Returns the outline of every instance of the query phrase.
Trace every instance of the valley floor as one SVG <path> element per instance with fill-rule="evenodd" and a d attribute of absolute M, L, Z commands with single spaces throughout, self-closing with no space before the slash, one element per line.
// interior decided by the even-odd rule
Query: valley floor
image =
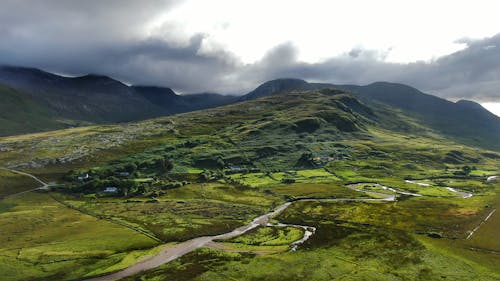
<path fill-rule="evenodd" d="M 3 226 L 2 270 L 9 280 L 51 280 L 55 278 L 69 280 L 99 275 L 104 276 L 92 280 L 113 280 L 139 274 L 143 280 L 251 280 L 255 278 L 270 280 L 295 280 L 310 277 L 314 280 L 357 280 L 365 278 L 386 280 L 388 275 L 395 279 L 414 280 L 436 280 L 446 276 L 448 280 L 495 280 L 499 278 L 500 249 L 495 238 L 498 230 L 495 226 L 500 219 L 494 214 L 499 202 L 498 185 L 489 185 L 494 190 L 485 190 L 471 197 L 443 188 L 430 192 L 432 180 L 422 180 L 388 188 L 383 185 L 369 182 L 343 186 L 342 182 L 318 171 L 301 172 L 314 178 L 318 173 L 326 177 L 316 184 L 263 185 L 243 190 L 232 188 L 223 182 L 188 186 L 173 190 L 155 203 L 147 203 L 145 199 L 125 200 L 117 199 L 83 200 L 55 193 L 26 192 L 5 198 L 0 202 L 0 220 Z M 280 198 L 261 191 L 263 187 L 295 196 L 292 202 L 282 203 Z M 315 231 L 294 251 L 289 251 L 294 242 L 302 239 L 306 230 L 297 225 L 309 226 Z M 238 211 L 238 205 L 255 207 L 247 212 Z M 155 226 L 157 215 L 166 216 L 159 220 L 165 225 Z M 253 218 L 267 209 L 274 210 L 253 220 Z M 216 212 L 220 218 L 215 218 L 213 213 L 205 216 L 200 212 Z M 211 236 L 211 231 L 228 234 Z M 227 222 L 225 227 L 216 228 L 222 221 Z M 190 236 L 199 237 L 179 243 Z M 221 213 L 226 208 L 230 208 L 230 213 Z M 231 220 L 234 210 L 239 214 Z M 231 232 L 231 227 L 239 227 Z M 423 196 L 419 192 L 430 194 Z"/>

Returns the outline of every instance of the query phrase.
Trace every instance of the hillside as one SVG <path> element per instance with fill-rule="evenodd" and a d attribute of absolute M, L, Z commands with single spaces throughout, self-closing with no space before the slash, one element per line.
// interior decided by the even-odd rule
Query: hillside
<path fill-rule="evenodd" d="M 332 149 L 333 142 L 342 142 L 352 140 L 370 140 L 377 137 L 380 130 L 400 136 L 401 140 L 416 138 L 430 139 L 438 142 L 455 143 L 455 139 L 437 132 L 418 119 L 407 115 L 391 107 L 365 103 L 350 93 L 335 89 L 322 89 L 324 90 L 299 91 L 233 104 L 211 109 L 120 125 L 97 126 L 66 131 L 54 132 L 54 136 L 61 135 L 61 141 L 67 145 L 51 150 L 51 154 L 35 156 L 39 148 L 51 144 L 36 137 L 32 139 L 23 137 L 5 138 L 3 142 L 20 141 L 27 144 L 26 148 L 17 152 L 13 155 L 6 154 L 0 159 L 10 166 L 43 165 L 80 159 L 71 165 L 79 165 L 79 160 L 91 161 L 106 161 L 100 151 L 119 149 L 110 155 L 111 159 L 126 157 L 121 151 L 128 153 L 138 152 L 163 142 L 184 143 L 183 139 L 189 140 L 188 150 L 177 150 L 179 155 L 169 153 L 170 157 L 177 159 L 177 167 L 217 168 L 221 159 L 227 165 L 246 166 L 256 168 L 264 168 L 268 165 L 279 168 L 289 168 L 313 165 L 311 161 L 300 158 L 312 156 L 318 157 Z M 83 151 L 72 147 L 82 145 L 86 147 Z M 48 133 L 40 136 L 52 135 Z"/>
<path fill-rule="evenodd" d="M 34 132 L 93 123 L 98 124 L 139 120 L 209 108 L 251 100 L 272 95 L 285 94 L 291 91 L 300 91 L 333 88 L 343 89 L 351 92 L 373 108 L 384 108 L 388 106 L 402 111 L 403 115 L 417 119 L 424 126 L 453 138 L 465 144 L 500 150 L 500 118 L 496 116 L 472 101 L 460 101 L 455 103 L 421 92 L 414 88 L 401 84 L 378 82 L 364 86 L 350 85 L 336 85 L 320 83 L 311 83 L 298 79 L 279 79 L 266 82 L 244 96 L 238 97 L 207 93 L 179 95 L 169 88 L 149 86 L 129 86 L 106 76 L 90 75 L 69 78 L 49 73 L 37 69 L 0 66 L 0 82 L 17 91 L 9 93 L 22 95 L 17 99 L 24 99 L 44 113 L 32 112 L 33 124 L 23 125 L 15 118 L 22 119 L 25 114 L 21 108 L 4 104 L 10 113 L 2 118 L 4 125 L 0 130 L 0 135 L 4 135 Z M 385 127 L 394 121 L 390 118 L 385 118 Z M 379 116 L 380 121 L 385 117 Z"/>
<path fill-rule="evenodd" d="M 71 122 L 68 120 L 66 121 L 55 112 L 40 105 L 35 102 L 33 102 L 29 96 L 21 92 L 0 84 L 0 121 L 1 135 L 6 135 L 28 133 L 39 131 L 44 131 L 61 129 L 71 125 L 83 125 L 84 123 Z"/>
<path fill-rule="evenodd" d="M 500 135 L 500 118 L 489 112 L 478 104 L 471 101 L 460 101 L 455 103 L 430 95 L 421 92 L 414 88 L 405 85 L 393 83 L 379 82 L 364 86 L 346 86 L 344 87 L 358 94 L 362 99 L 380 102 L 402 110 L 407 113 L 421 120 L 430 127 L 443 133 L 464 141 L 470 144 L 493 148 L 499 151 Z"/>
<path fill-rule="evenodd" d="M 28 95 L 35 102 L 47 108 L 68 119 L 83 120 L 94 122 L 113 122 L 135 120 L 154 116 L 160 114 L 160 109 L 137 95 L 125 84 L 105 76 L 95 75 L 87 75 L 79 77 L 65 77 L 45 72 L 35 69 L 11 67 L 0 67 L 0 82 L 22 91 Z"/>
<path fill-rule="evenodd" d="M 279 79 L 268 81 L 241 98 L 243 100 L 248 100 L 253 98 L 278 94 L 294 90 L 333 88 L 344 89 L 353 93 L 367 103 L 373 103 L 374 108 L 385 105 L 401 110 L 407 115 L 414 117 L 430 128 L 467 144 L 500 150 L 500 118 L 485 109 L 475 102 L 462 100 L 455 103 L 422 92 L 409 86 L 395 83 L 377 82 L 365 86 L 349 85 L 339 85 L 315 83 L 309 83 L 303 80 L 295 79 Z"/>
<path fill-rule="evenodd" d="M 224 96 L 213 94 L 201 94 L 190 97 L 178 95 L 168 88 L 154 87 L 128 86 L 121 82 L 106 76 L 91 74 L 79 77 L 65 77 L 31 68 L 0 66 L 0 82 L 11 88 L 15 89 L 17 93 L 23 92 L 23 99 L 28 100 L 51 115 L 49 119 L 61 118 L 69 121 L 66 127 L 88 123 L 102 124 L 138 120 L 190 111 L 225 104 L 230 100 Z M 17 134 L 27 132 L 45 131 L 51 128 L 61 128 L 62 126 L 55 127 L 49 122 L 41 122 L 47 119 L 41 118 L 37 126 L 23 127 L 13 119 L 9 130 L 0 129 L 0 135 Z M 22 114 L 19 108 L 10 108 L 9 116 L 15 116 Z"/>

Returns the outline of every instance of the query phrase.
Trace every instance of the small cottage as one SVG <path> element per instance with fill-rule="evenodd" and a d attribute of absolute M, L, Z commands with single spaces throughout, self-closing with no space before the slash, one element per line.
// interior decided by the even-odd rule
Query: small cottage
<path fill-rule="evenodd" d="M 80 180 L 85 180 L 89 178 L 89 177 L 88 173 L 85 173 L 77 175 L 77 179 Z"/>

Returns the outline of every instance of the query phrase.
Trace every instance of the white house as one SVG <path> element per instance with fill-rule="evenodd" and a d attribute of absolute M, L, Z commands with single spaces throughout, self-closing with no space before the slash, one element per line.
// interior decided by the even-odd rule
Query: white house
<path fill-rule="evenodd" d="M 82 173 L 84 174 L 79 174 L 77 177 L 78 180 L 84 180 L 89 178 L 89 177 L 88 173 Z"/>

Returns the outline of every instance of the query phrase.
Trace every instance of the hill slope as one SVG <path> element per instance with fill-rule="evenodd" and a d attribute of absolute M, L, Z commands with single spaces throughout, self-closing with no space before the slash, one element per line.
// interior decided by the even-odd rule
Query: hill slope
<path fill-rule="evenodd" d="M 460 101 L 456 103 L 423 93 L 414 88 L 402 84 L 382 82 L 378 82 L 364 86 L 343 86 L 355 93 L 364 100 L 380 102 L 402 110 L 412 116 L 419 119 L 428 126 L 440 132 L 454 137 L 470 144 L 492 148 L 498 150 L 500 149 L 500 118 L 488 111 L 478 104 L 471 101 Z"/>
<path fill-rule="evenodd" d="M 0 160 L 11 166 L 26 165 L 35 166 L 73 161 L 79 165 L 88 161 L 94 165 L 99 162 L 122 158 L 145 150 L 159 144 L 159 150 L 151 154 L 152 159 L 167 153 L 171 159 L 175 159 L 177 167 L 215 168 L 221 165 L 234 166 L 245 166 L 259 168 L 273 167 L 283 169 L 313 165 L 310 159 L 332 154 L 336 157 L 345 157 L 348 150 L 344 148 L 351 141 L 371 140 L 377 137 L 381 131 L 390 132 L 398 143 L 412 138 L 423 139 L 432 139 L 436 143 L 455 143 L 451 138 L 437 133 L 418 120 L 388 106 L 377 106 L 363 102 L 355 96 L 341 90 L 323 89 L 282 94 L 210 109 L 132 123 L 78 128 L 42 134 L 42 138 L 34 137 L 22 137 L 4 138 L 4 144 L 12 141 L 26 143 L 27 148 L 14 154 L 6 153 Z M 50 155 L 41 155 L 33 159 L 44 146 L 52 147 L 51 139 L 57 139 L 68 146 L 52 149 Z M 85 150 L 73 149 L 84 144 Z M 43 139 L 50 135 L 49 141 Z M 107 153 L 106 149 L 114 152 Z"/>
<path fill-rule="evenodd" d="M 295 90 L 332 88 L 344 89 L 353 93 L 367 103 L 372 103 L 376 107 L 384 104 L 401 110 L 406 114 L 416 118 L 432 129 L 457 139 L 468 144 L 500 150 L 500 118 L 491 113 L 475 102 L 463 100 L 455 103 L 422 92 L 409 86 L 395 83 L 377 82 L 365 86 L 349 85 L 339 85 L 315 83 L 308 83 L 304 80 L 294 79 L 277 79 L 265 83 L 241 98 L 243 100 L 248 100 L 260 97 L 280 94 Z"/>
<path fill-rule="evenodd" d="M 17 119 L 22 119 L 23 109 L 19 107 L 4 105 L 9 112 L 2 117 L 5 125 L 0 130 L 0 135 L 14 134 L 41 131 L 70 126 L 92 123 L 109 123 L 138 120 L 220 106 L 293 91 L 315 90 L 333 87 L 350 91 L 373 108 L 389 106 L 401 110 L 404 114 L 418 120 L 425 126 L 467 144 L 500 150 L 500 118 L 492 114 L 474 102 L 468 101 L 451 102 L 419 91 L 406 85 L 391 83 L 379 82 L 364 86 L 311 83 L 298 79 L 279 79 L 266 82 L 242 97 L 226 96 L 207 93 L 188 95 L 178 95 L 169 88 L 145 86 L 129 86 L 106 76 L 92 75 L 70 78 L 48 73 L 37 69 L 0 66 L 0 82 L 16 90 L 10 96 L 22 93 L 19 98 L 30 102 L 32 106 L 36 106 L 44 114 L 33 112 L 29 120 L 34 120 L 31 125 L 22 125 Z M 392 118 L 385 118 L 386 127 L 395 122 Z"/>
<path fill-rule="evenodd" d="M 36 131 L 41 131 L 61 129 L 66 127 L 69 125 L 82 125 L 85 123 L 66 123 L 70 120 L 65 121 L 55 112 L 40 105 L 35 102 L 26 94 L 1 84 L 0 85 L 0 133 L 6 135 L 28 133 Z"/>
<path fill-rule="evenodd" d="M 93 123 L 109 123 L 138 120 L 194 110 L 226 104 L 233 100 L 228 97 L 216 94 L 199 94 L 192 96 L 183 96 L 175 94 L 171 89 L 159 87 L 128 86 L 121 82 L 105 76 L 91 74 L 79 77 L 65 77 L 31 68 L 0 66 L 0 82 L 17 91 L 9 94 L 23 93 L 23 97 L 18 97 L 26 100 L 40 108 L 49 119 L 63 118 L 69 121 L 72 125 L 79 124 L 83 121 Z M 10 130 L 0 128 L 0 135 L 16 134 L 21 133 L 43 131 L 48 129 L 61 128 L 61 126 L 54 127 L 46 118 L 39 119 L 37 125 L 25 127 L 20 125 L 14 118 L 9 126 Z M 9 111 L 9 116 L 17 116 L 22 115 L 22 108 L 12 107 Z M 6 123 L 11 119 L 4 119 Z"/>

